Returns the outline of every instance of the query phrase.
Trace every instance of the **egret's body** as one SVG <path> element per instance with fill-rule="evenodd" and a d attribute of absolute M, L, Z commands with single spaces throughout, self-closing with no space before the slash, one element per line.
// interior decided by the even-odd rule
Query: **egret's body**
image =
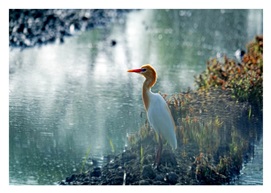
<path fill-rule="evenodd" d="M 147 115 L 149 122 L 151 126 L 159 135 L 163 136 L 174 149 L 177 148 L 177 142 L 175 132 L 175 125 L 169 109 L 163 97 L 159 94 L 150 92 L 148 94 L 150 98 L 150 105 L 148 110 L 147 111 Z"/>
<path fill-rule="evenodd" d="M 147 64 L 148 65 L 143 65 L 140 69 L 136 69 L 128 70 L 128 72 L 133 72 L 138 73 L 142 75 L 146 78 L 143 84 L 142 92 L 142 96 L 144 104 L 145 109 L 147 113 L 148 120 L 152 128 L 158 133 L 159 137 L 159 143 L 160 145 L 157 153 L 156 164 L 159 164 L 162 147 L 161 137 L 168 141 L 168 142 L 175 150 L 177 147 L 177 142 L 175 132 L 175 124 L 168 106 L 166 102 L 160 94 L 155 93 L 151 92 L 151 88 L 156 82 L 157 77 L 156 72 L 151 65 Z"/>

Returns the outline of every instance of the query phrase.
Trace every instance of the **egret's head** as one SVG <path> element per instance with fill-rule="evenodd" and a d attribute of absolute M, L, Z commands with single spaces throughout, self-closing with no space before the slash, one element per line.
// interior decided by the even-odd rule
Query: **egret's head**
<path fill-rule="evenodd" d="M 140 67 L 142 68 L 136 69 L 131 69 L 127 71 L 130 72 L 134 72 L 142 75 L 148 80 L 152 80 L 154 85 L 155 81 L 156 83 L 157 75 L 155 70 L 150 64 L 146 64 L 142 66 Z"/>

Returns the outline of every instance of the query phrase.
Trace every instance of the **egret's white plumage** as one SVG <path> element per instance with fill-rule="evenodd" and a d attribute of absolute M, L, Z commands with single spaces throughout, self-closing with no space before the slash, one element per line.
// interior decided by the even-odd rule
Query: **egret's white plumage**
<path fill-rule="evenodd" d="M 175 149 L 177 148 L 177 142 L 175 132 L 175 126 L 174 121 L 171 115 L 171 113 L 163 97 L 159 94 L 150 92 L 149 90 L 150 103 L 148 111 L 147 109 L 147 114 L 149 122 L 151 126 L 159 135 L 163 136 L 164 139 L 167 140 L 170 145 Z"/>
<path fill-rule="evenodd" d="M 151 127 L 158 133 L 159 137 L 159 141 L 161 144 L 160 137 L 162 137 L 169 142 L 168 143 L 175 149 L 177 148 L 177 143 L 175 131 L 175 124 L 168 106 L 166 102 L 160 94 L 154 93 L 151 92 L 151 88 L 156 82 L 157 77 L 156 72 L 152 66 L 148 64 L 147 65 L 143 65 L 141 68 L 137 69 L 128 70 L 128 72 L 134 72 L 138 73 L 142 75 L 146 78 L 145 82 L 143 83 L 142 96 L 149 123 L 150 123 Z"/>

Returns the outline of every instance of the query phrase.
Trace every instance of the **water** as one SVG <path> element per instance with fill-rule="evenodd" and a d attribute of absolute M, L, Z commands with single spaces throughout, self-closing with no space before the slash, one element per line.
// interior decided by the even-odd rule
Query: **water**
<path fill-rule="evenodd" d="M 235 184 L 240 185 L 251 185 L 249 184 L 262 185 L 263 183 L 263 176 L 262 178 L 263 172 L 263 148 L 262 139 L 259 144 L 255 146 L 255 154 L 251 160 L 247 163 L 244 166 L 241 171 L 241 173 L 238 177 L 234 182 Z"/>
<path fill-rule="evenodd" d="M 234 57 L 234 51 L 240 48 L 244 49 L 247 42 L 253 39 L 255 35 L 262 33 L 262 10 L 142 10 L 129 13 L 126 17 L 121 18 L 106 27 L 101 27 L 88 31 L 80 33 L 66 40 L 64 44 L 52 44 L 36 48 L 27 49 L 22 51 L 14 49 L 10 51 L 10 77 L 9 92 L 10 156 L 10 184 L 52 184 L 75 172 L 80 172 L 84 158 L 89 150 L 91 157 L 101 160 L 106 159 L 105 155 L 121 152 L 127 144 L 127 135 L 136 132 L 145 121 L 145 116 L 141 98 L 142 77 L 127 73 L 127 69 L 138 67 L 146 63 L 152 64 L 158 72 L 158 81 L 152 90 L 156 92 L 160 91 L 170 95 L 194 87 L 194 76 L 204 70 L 206 62 L 210 57 L 215 57 L 217 53 L 226 54 L 230 57 Z M 250 176 L 262 180 L 262 175 L 254 174 L 251 166 L 251 172 L 245 172 Z M 114 46 L 110 46 L 112 39 L 118 43 Z M 239 184 L 246 184 L 245 180 L 241 180 Z M 263 149 L 256 149 L 258 153 Z"/>

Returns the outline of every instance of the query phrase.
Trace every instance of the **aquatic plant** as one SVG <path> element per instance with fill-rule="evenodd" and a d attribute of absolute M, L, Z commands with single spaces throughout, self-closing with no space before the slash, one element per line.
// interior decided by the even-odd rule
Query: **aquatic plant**
<path fill-rule="evenodd" d="M 141 171 L 142 171 L 144 159 L 144 149 L 142 145 L 140 147 L 140 165 Z"/>
<path fill-rule="evenodd" d="M 111 152 L 114 153 L 115 153 L 115 148 L 113 142 L 111 138 L 108 138 L 111 149 Z"/>
<path fill-rule="evenodd" d="M 91 145 L 90 144 L 86 152 L 84 159 L 82 163 L 82 166 L 80 171 L 81 173 L 84 172 L 84 168 L 88 158 L 90 154 L 91 149 Z"/>

